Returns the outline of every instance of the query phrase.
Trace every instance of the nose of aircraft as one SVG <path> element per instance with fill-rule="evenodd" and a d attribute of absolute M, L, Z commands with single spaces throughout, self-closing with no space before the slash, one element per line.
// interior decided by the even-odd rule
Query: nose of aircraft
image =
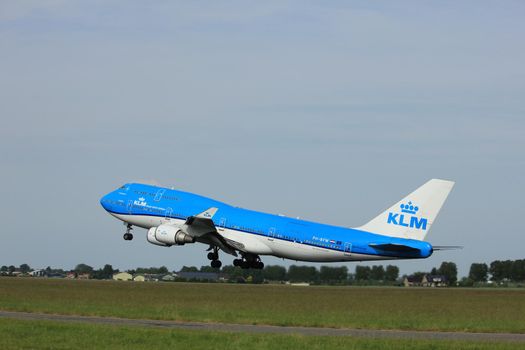
<path fill-rule="evenodd" d="M 110 205 L 109 194 L 105 194 L 100 200 L 100 203 L 102 207 L 106 210 L 109 210 Z"/>

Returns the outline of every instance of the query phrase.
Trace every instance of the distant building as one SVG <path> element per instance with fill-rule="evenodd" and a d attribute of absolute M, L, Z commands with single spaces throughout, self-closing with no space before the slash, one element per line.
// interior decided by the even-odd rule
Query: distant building
<path fill-rule="evenodd" d="M 47 274 L 45 270 L 35 270 L 28 273 L 33 277 L 45 277 Z"/>
<path fill-rule="evenodd" d="M 113 280 L 122 281 L 129 281 L 133 280 L 133 276 L 129 273 L 125 272 L 121 272 L 113 275 Z"/>
<path fill-rule="evenodd" d="M 404 286 L 407 287 L 414 287 L 421 286 L 422 280 L 423 280 L 423 276 L 417 275 L 412 275 L 410 276 L 406 276 L 403 281 Z"/>
<path fill-rule="evenodd" d="M 447 287 L 448 285 L 448 281 L 446 276 L 442 275 L 425 275 L 423 278 L 422 282 L 422 286 L 429 287 Z"/>
<path fill-rule="evenodd" d="M 138 282 L 142 282 L 146 281 L 146 280 L 145 276 L 141 275 L 136 275 L 138 276 L 133 277 L 133 281 Z"/>
<path fill-rule="evenodd" d="M 295 283 L 286 283 L 292 286 L 310 286 L 310 283 L 306 282 L 299 282 Z"/>
<path fill-rule="evenodd" d="M 91 277 L 92 276 L 88 273 L 79 273 L 81 274 L 77 274 L 76 278 L 79 279 L 90 279 Z"/>
<path fill-rule="evenodd" d="M 208 272 L 178 272 L 176 275 L 177 278 L 181 278 L 187 280 L 191 280 L 210 281 L 218 281 L 219 279 L 219 275 L 218 273 Z"/>
<path fill-rule="evenodd" d="M 406 276 L 403 281 L 404 287 L 448 287 L 448 282 L 446 276 L 442 275 L 435 275 L 425 274 L 427 275 Z"/>
<path fill-rule="evenodd" d="M 158 280 L 161 279 L 163 275 L 161 274 L 144 274 L 145 281 L 154 282 L 160 281 Z"/>
<path fill-rule="evenodd" d="M 175 276 L 174 276 L 170 274 L 167 274 L 162 277 L 162 281 L 173 281 L 175 280 Z"/>

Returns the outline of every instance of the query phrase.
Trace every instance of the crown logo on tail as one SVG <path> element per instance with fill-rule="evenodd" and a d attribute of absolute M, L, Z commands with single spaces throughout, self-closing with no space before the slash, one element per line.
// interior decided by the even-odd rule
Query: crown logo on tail
<path fill-rule="evenodd" d="M 414 205 L 410 200 L 407 204 L 401 204 L 400 206 L 401 210 L 403 213 L 416 214 L 416 213 L 419 209 L 419 207 Z"/>

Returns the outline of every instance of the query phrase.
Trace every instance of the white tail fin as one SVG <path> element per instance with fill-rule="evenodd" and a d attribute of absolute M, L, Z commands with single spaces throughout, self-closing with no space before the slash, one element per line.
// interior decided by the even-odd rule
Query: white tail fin
<path fill-rule="evenodd" d="M 453 181 L 442 180 L 438 179 L 432 179 L 407 196 L 390 208 L 366 224 L 356 229 L 387 236 L 423 240 L 430 229 L 442 206 L 454 185 Z"/>

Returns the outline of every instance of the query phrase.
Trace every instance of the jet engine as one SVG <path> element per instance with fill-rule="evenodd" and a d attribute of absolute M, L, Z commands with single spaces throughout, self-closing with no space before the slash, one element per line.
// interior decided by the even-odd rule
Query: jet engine
<path fill-rule="evenodd" d="M 147 233 L 147 241 L 150 243 L 155 245 L 169 247 L 170 245 L 160 242 L 155 238 L 155 235 L 156 227 L 153 227 L 149 229 Z"/>
<path fill-rule="evenodd" d="M 195 238 L 186 234 L 178 226 L 172 225 L 164 224 L 157 227 L 150 228 L 148 231 L 147 238 L 148 242 L 153 244 L 165 246 L 178 245 L 183 245 L 187 243 L 195 243 Z"/>

